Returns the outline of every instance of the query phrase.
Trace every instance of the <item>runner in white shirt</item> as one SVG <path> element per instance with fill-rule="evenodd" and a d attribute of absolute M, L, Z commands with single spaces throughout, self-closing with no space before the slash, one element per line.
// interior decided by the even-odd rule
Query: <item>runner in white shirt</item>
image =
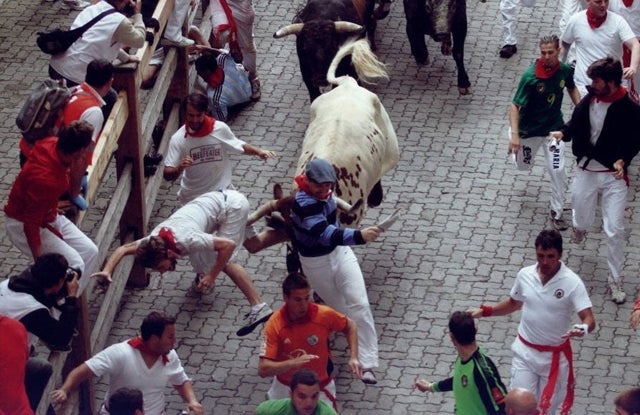
<path fill-rule="evenodd" d="M 486 305 L 468 310 L 475 317 L 503 316 L 522 309 L 522 315 L 518 330 L 518 335 L 512 346 L 513 357 L 510 389 L 517 388 L 524 388 L 533 392 L 537 397 L 539 414 L 555 414 L 559 407 L 562 415 L 570 413 L 573 402 L 574 380 L 570 337 L 584 337 L 595 329 L 595 323 L 587 290 L 579 276 L 572 271 L 560 260 L 562 252 L 562 237 L 557 230 L 543 230 L 535 240 L 537 263 L 521 269 L 517 276 L 509 297 L 492 306 Z M 580 324 L 571 325 L 575 312 L 581 320 Z"/>

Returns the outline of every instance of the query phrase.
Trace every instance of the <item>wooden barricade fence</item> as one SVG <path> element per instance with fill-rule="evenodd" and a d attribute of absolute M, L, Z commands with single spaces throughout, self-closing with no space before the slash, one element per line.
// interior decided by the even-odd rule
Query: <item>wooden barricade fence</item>
<path fill-rule="evenodd" d="M 160 29 L 153 33 L 153 43 L 148 42 L 135 54 L 141 61 L 137 64 L 125 64 L 117 67 L 113 86 L 119 91 L 118 100 L 105 123 L 94 153 L 93 164 L 89 168 L 87 201 L 92 205 L 105 175 L 114 156 L 117 183 L 94 240 L 99 250 L 99 265 L 108 257 L 110 247 L 115 238 L 122 244 L 141 238 L 147 234 L 147 226 L 162 179 L 161 168 L 154 174 L 145 179 L 143 157 L 150 148 L 152 131 L 162 114 L 165 122 L 164 132 L 157 152 L 165 156 L 170 137 L 180 124 L 180 102 L 189 92 L 189 86 L 194 84 L 195 70 L 190 70 L 187 53 L 184 49 L 169 48 L 152 90 L 146 94 L 147 104 L 143 113 L 140 103 L 142 74 L 147 66 L 160 39 L 174 4 L 174 0 L 160 0 L 152 16 L 159 22 Z M 149 277 L 144 268 L 131 256 L 124 258 L 114 272 L 113 281 L 106 291 L 93 327 L 89 324 L 87 296 L 92 293 L 96 281 L 91 281 L 81 299 L 81 316 L 78 325 L 78 335 L 72 340 L 72 352 L 50 352 L 49 361 L 53 367 L 53 374 L 44 392 L 36 415 L 46 415 L 50 402 L 50 394 L 64 379 L 68 372 L 104 348 L 126 286 L 144 287 L 149 284 Z M 98 409 L 94 407 L 95 397 L 93 381 L 89 381 L 73 392 L 66 403 L 58 409 L 57 414 L 96 414 Z M 200 29 L 206 39 L 211 29 L 208 9 L 203 13 Z M 185 28 L 193 22 L 200 7 L 196 7 L 188 16 Z M 84 216 L 80 214 L 78 222 L 80 227 Z"/>

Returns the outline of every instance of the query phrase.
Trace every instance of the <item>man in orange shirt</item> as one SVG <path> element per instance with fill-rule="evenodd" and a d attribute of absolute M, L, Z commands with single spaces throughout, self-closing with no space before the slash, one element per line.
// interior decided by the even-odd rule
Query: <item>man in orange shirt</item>
<path fill-rule="evenodd" d="M 268 399 L 281 399 L 289 397 L 292 376 L 298 370 L 304 368 L 314 371 L 320 377 L 321 399 L 331 404 L 336 408 L 335 391 L 335 383 L 331 376 L 331 352 L 328 346 L 328 341 L 331 333 L 339 331 L 345 334 L 350 351 L 349 366 L 351 373 L 359 380 L 362 376 L 362 368 L 358 360 L 358 350 L 357 329 L 354 321 L 342 314 L 326 306 L 312 303 L 310 286 L 303 274 L 293 273 L 284 278 L 283 286 L 284 306 L 273 314 L 265 326 L 263 343 L 257 372 L 262 377 L 274 376 L 272 385 L 268 393 Z"/>

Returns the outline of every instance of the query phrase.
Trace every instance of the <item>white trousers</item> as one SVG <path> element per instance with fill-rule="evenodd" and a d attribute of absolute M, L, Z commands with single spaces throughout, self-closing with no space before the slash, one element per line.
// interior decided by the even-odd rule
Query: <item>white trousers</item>
<path fill-rule="evenodd" d="M 503 45 L 517 45 L 516 32 L 516 24 L 518 11 L 518 7 L 520 7 L 520 0 L 500 0 L 499 7 L 502 18 L 503 30 Z"/>
<path fill-rule="evenodd" d="M 269 400 L 289 398 L 291 390 L 290 387 L 282 383 L 274 376 L 271 386 L 267 393 L 268 398 Z M 332 379 L 328 385 L 323 389 L 319 395 L 320 399 L 324 401 L 333 407 L 334 403 L 331 399 L 327 394 L 328 393 L 332 395 L 335 400 L 336 390 L 335 381 Z"/>
<path fill-rule="evenodd" d="M 89 282 L 91 274 L 97 270 L 98 248 L 90 238 L 86 235 L 72 222 L 63 215 L 57 215 L 56 219 L 48 224 L 62 235 L 63 239 L 45 228 L 40 228 L 41 248 L 42 254 L 49 253 L 59 253 L 67 259 L 70 268 L 79 269 L 82 273 L 79 283 L 79 296 L 83 293 Z M 32 259 L 32 253 L 24 233 L 23 223 L 12 218 L 6 217 L 6 230 L 9 238 L 16 248 Z"/>
<path fill-rule="evenodd" d="M 238 40 L 239 45 L 243 56 L 243 60 L 242 64 L 249 73 L 249 79 L 253 80 L 257 75 L 257 53 L 253 36 L 253 28 L 255 17 L 255 12 L 251 0 L 226 0 L 236 23 Z M 226 18 L 221 18 L 218 11 L 217 17 L 214 13 L 214 7 L 220 7 L 221 11 L 221 6 L 215 5 L 216 1 L 212 1 L 212 10 L 211 17 L 213 33 L 217 33 L 217 26 L 223 22 L 226 23 Z M 223 35 L 216 39 L 213 46 L 219 48 L 223 48 L 228 41 L 229 34 L 227 30 Z"/>
<path fill-rule="evenodd" d="M 211 212 L 217 215 L 218 227 L 215 231 L 216 236 L 231 239 L 236 243 L 236 247 L 232 256 L 228 262 L 234 262 L 237 255 L 243 244 L 246 225 L 249 212 L 249 203 L 245 196 L 235 191 L 224 192 L 226 196 L 224 210 L 221 212 Z M 216 262 L 217 254 L 214 250 L 203 251 L 195 252 L 189 255 L 190 261 L 195 272 L 201 274 L 205 274 L 209 272 Z"/>
<path fill-rule="evenodd" d="M 358 336 L 359 358 L 360 363 L 364 369 L 368 369 L 378 367 L 378 341 L 373 317 L 362 273 L 355 255 L 349 246 L 338 246 L 329 254 L 318 257 L 300 257 L 302 268 L 309 281 L 311 286 L 329 306 L 346 315 L 354 321 L 357 327 Z"/>
<path fill-rule="evenodd" d="M 625 238 L 624 221 L 624 212 L 628 188 L 625 181 L 615 179 L 611 172 L 590 172 L 577 168 L 572 185 L 573 227 L 580 230 L 589 230 L 595 219 L 598 195 L 601 195 L 601 208 L 603 220 L 603 228 L 607 238 L 607 260 L 612 277 L 617 281 L 622 274 L 622 268 L 624 260 L 624 242 Z"/>
<path fill-rule="evenodd" d="M 553 354 L 550 352 L 540 352 L 525 345 L 517 337 L 511 348 L 513 355 L 511 370 L 511 378 L 510 389 L 517 388 L 524 388 L 529 390 L 534 393 L 538 402 L 539 402 L 544 388 L 547 383 Z M 559 374 L 558 378 L 549 409 L 547 415 L 554 415 L 564 400 L 567 390 L 569 368 L 567 359 L 562 354 L 560 358 Z"/>
<path fill-rule="evenodd" d="M 182 29 L 190 7 L 190 0 L 175 0 L 173 9 L 167 21 L 164 36 L 167 39 L 174 41 L 179 41 L 182 36 Z"/>
<path fill-rule="evenodd" d="M 551 197 L 550 204 L 551 208 L 556 214 L 555 218 L 559 219 L 562 214 L 565 201 L 565 197 L 567 186 L 567 179 L 566 170 L 564 166 L 564 142 L 557 145 L 555 151 L 550 151 L 548 145 L 548 137 L 537 136 L 521 139 L 521 148 L 516 155 L 517 170 L 531 170 L 535 156 L 541 147 L 545 161 L 545 166 L 549 174 L 551 186 Z M 509 137 L 511 134 L 511 129 L 509 129 Z"/>

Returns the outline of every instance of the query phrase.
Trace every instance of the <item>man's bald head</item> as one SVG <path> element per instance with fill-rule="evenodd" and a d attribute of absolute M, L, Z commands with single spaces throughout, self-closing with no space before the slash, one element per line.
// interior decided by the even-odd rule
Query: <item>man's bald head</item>
<path fill-rule="evenodd" d="M 516 388 L 509 391 L 506 397 L 505 404 L 506 402 L 506 415 L 535 415 L 537 408 L 537 402 L 533 393 L 526 389 L 522 388 Z"/>

